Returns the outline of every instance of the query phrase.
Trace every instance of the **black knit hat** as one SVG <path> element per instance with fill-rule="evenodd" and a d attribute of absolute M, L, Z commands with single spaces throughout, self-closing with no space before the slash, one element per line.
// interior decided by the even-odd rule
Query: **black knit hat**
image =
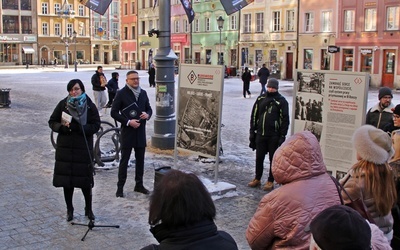
<path fill-rule="evenodd" d="M 380 100 L 383 97 L 387 95 L 390 95 L 393 99 L 392 91 L 391 89 L 386 87 L 383 87 L 379 89 L 378 99 Z"/>
<path fill-rule="evenodd" d="M 399 104 L 397 105 L 396 106 L 393 110 L 392 108 L 393 113 L 400 116 L 400 104 Z"/>
<path fill-rule="evenodd" d="M 267 86 L 268 87 L 276 89 L 280 88 L 279 87 L 279 82 L 278 80 L 274 78 L 270 78 L 268 81 Z"/>

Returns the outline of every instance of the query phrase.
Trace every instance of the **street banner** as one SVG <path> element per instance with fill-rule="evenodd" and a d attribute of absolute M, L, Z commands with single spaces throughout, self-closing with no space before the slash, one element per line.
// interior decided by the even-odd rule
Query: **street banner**
<path fill-rule="evenodd" d="M 253 0 L 221 0 L 221 4 L 222 4 L 224 9 L 227 14 L 228 15 L 232 14 L 240 10 L 249 4 L 255 1 Z"/>
<path fill-rule="evenodd" d="M 311 131 L 317 138 L 320 143 L 325 163 L 329 172 L 334 176 L 338 178 L 342 178 L 356 161 L 356 153 L 352 145 L 351 139 L 355 130 L 365 123 L 365 119 L 369 86 L 369 74 L 360 72 L 326 71 L 304 70 L 298 70 L 296 76 L 294 88 L 292 115 L 292 133 L 294 133 L 306 130 Z"/>
<path fill-rule="evenodd" d="M 185 10 L 185 11 L 187 15 L 189 24 L 194 20 L 195 14 L 194 10 L 193 9 L 191 4 L 191 0 L 181 0 L 182 5 Z"/>
<path fill-rule="evenodd" d="M 79 0 L 79 2 L 95 12 L 101 15 L 105 15 L 104 14 L 108 8 L 112 1 L 113 0 Z"/>
<path fill-rule="evenodd" d="M 178 98 L 178 109 L 176 131 L 176 149 L 200 155 L 209 158 L 219 158 L 220 133 L 222 108 L 222 100 L 224 73 L 224 69 L 222 65 L 214 66 L 206 65 L 184 64 L 180 64 Z"/>

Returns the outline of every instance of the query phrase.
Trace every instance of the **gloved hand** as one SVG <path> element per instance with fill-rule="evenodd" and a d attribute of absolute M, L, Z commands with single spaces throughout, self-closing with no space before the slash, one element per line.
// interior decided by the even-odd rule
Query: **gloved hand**
<path fill-rule="evenodd" d="M 60 128 L 60 130 L 59 130 L 61 134 L 69 134 L 71 132 L 70 128 L 66 127 L 68 126 L 63 126 L 63 124 Z"/>
<path fill-rule="evenodd" d="M 281 146 L 281 143 L 282 145 L 285 140 L 285 136 L 281 136 L 279 139 L 278 146 Z"/>
<path fill-rule="evenodd" d="M 254 151 L 256 148 L 256 133 L 251 131 L 250 130 L 249 142 L 250 140 L 249 147 Z"/>

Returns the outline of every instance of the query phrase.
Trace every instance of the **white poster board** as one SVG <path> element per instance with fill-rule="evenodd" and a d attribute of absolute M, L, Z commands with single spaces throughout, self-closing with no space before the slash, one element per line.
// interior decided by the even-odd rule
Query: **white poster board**
<path fill-rule="evenodd" d="M 356 153 L 353 148 L 351 140 L 353 134 L 355 130 L 364 124 L 366 112 L 369 83 L 369 76 L 367 73 L 353 72 L 330 71 L 298 70 L 296 76 L 294 87 L 292 118 L 292 133 L 307 130 L 312 132 L 317 138 L 320 143 L 325 163 L 329 172 L 334 176 L 341 178 L 350 168 L 356 161 Z"/>
<path fill-rule="evenodd" d="M 175 143 L 176 149 L 193 153 L 209 158 L 216 158 L 218 163 L 219 161 L 220 129 L 221 125 L 223 82 L 224 78 L 224 67 L 221 65 L 216 66 L 208 65 L 184 64 L 180 64 L 178 96 L 178 108 Z"/>

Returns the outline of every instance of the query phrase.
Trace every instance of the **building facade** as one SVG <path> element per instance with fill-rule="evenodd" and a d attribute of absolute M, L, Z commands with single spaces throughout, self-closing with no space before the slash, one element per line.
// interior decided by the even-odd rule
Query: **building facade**
<path fill-rule="evenodd" d="M 135 65 L 138 60 L 137 56 L 138 46 L 137 42 L 138 32 L 137 26 L 138 22 L 137 12 L 138 8 L 136 0 L 121 0 L 120 7 L 121 5 L 120 17 L 121 23 L 120 28 L 121 26 L 121 41 L 120 39 L 121 52 L 120 56 L 122 68 L 131 69 L 135 68 Z"/>

